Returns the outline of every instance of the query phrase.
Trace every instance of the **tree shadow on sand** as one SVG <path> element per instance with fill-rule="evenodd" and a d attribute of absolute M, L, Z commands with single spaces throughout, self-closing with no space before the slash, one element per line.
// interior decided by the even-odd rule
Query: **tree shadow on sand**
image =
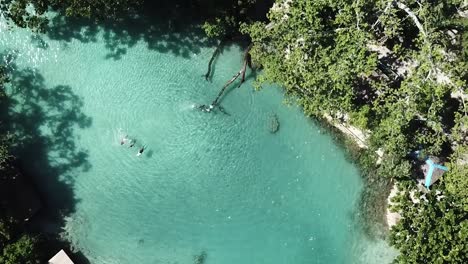
<path fill-rule="evenodd" d="M 203 33 L 196 18 L 190 17 L 190 11 L 164 0 L 168 3 L 153 3 L 154 6 L 145 5 L 139 13 L 127 14 L 116 20 L 101 21 L 97 22 L 89 19 L 80 19 L 57 15 L 52 18 L 46 31 L 46 35 L 53 40 L 59 40 L 66 43 L 75 40 L 85 43 L 94 42 L 104 40 L 108 52 L 104 58 L 117 60 L 127 53 L 128 49 L 135 46 L 139 41 L 145 43 L 148 49 L 157 51 L 163 53 L 169 53 L 186 58 L 190 58 L 191 54 L 196 54 L 200 52 L 202 47 L 210 47 L 216 44 L 215 41 L 208 39 Z"/>
<path fill-rule="evenodd" d="M 34 231 L 44 231 L 52 236 L 57 235 L 65 224 L 64 218 L 74 213 L 76 204 L 78 200 L 74 195 L 73 187 L 74 175 L 78 170 L 87 170 L 91 168 L 86 150 L 79 148 L 75 142 L 77 129 L 83 129 L 91 126 L 91 119 L 81 112 L 83 104 L 82 99 L 73 93 L 71 87 L 59 85 L 51 88 L 46 86 L 42 75 L 30 69 L 12 70 L 6 92 L 8 96 L 0 101 L 0 113 L 2 122 L 0 128 L 2 133 L 9 133 L 13 135 L 12 153 L 17 157 L 17 165 L 26 177 L 31 179 L 37 190 L 41 199 L 43 206 L 40 212 L 34 217 L 30 227 Z"/>

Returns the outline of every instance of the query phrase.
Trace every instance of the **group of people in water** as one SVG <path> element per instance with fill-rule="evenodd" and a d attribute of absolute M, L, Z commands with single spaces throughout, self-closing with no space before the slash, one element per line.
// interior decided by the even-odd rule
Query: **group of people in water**
<path fill-rule="evenodd" d="M 196 107 L 203 112 L 209 113 L 215 109 L 215 107 L 219 109 L 219 111 L 223 113 L 224 114 L 229 115 L 229 113 L 227 113 L 223 107 L 218 104 L 213 104 L 207 105 L 203 104 Z"/>
<path fill-rule="evenodd" d="M 208 113 L 214 110 L 216 106 L 220 111 L 221 112 L 227 115 L 229 115 L 224 109 L 224 108 L 219 105 L 209 104 L 211 105 L 205 105 L 203 104 L 196 107 L 197 108 L 203 112 L 207 112 Z M 135 139 L 129 138 L 127 134 L 121 138 L 120 143 L 121 146 L 128 144 L 128 148 L 133 148 L 136 144 L 137 140 Z M 146 149 L 146 145 L 142 145 L 139 149 L 136 155 L 137 156 L 141 156 L 145 150 Z"/>
<path fill-rule="evenodd" d="M 203 112 L 210 112 L 214 109 L 214 105 L 211 104 L 207 106 L 208 105 L 201 104 L 203 105 L 199 105 L 198 108 L 199 109 Z"/>
<path fill-rule="evenodd" d="M 131 139 L 127 136 L 129 135 L 125 135 L 125 136 L 121 138 L 120 145 L 122 145 L 122 146 L 128 143 L 130 148 L 134 147 L 136 143 L 136 139 Z M 141 156 L 146 148 L 146 145 L 142 145 L 139 149 L 136 155 L 137 156 Z"/>

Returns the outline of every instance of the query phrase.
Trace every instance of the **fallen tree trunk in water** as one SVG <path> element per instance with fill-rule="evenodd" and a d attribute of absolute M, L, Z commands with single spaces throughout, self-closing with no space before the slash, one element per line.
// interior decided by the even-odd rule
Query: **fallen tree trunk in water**
<path fill-rule="evenodd" d="M 220 53 L 222 47 L 224 43 L 224 40 L 220 42 L 214 51 L 211 58 L 208 64 L 208 68 L 206 73 L 204 76 L 206 81 L 211 81 L 211 76 L 210 76 L 212 72 L 212 65 L 214 61 L 218 56 Z"/>
<path fill-rule="evenodd" d="M 240 84 L 238 85 L 238 89 L 245 81 L 245 75 L 247 67 L 249 64 L 250 56 L 249 52 L 253 45 L 254 44 L 250 44 L 246 49 L 244 53 L 243 60 L 244 62 L 242 67 L 238 73 L 236 74 L 224 85 L 211 105 L 214 106 L 218 105 L 220 99 L 229 85 L 233 83 L 241 74 L 242 78 Z"/>
<path fill-rule="evenodd" d="M 211 105 L 215 106 L 217 105 L 219 100 L 228 86 L 234 82 L 243 72 L 243 69 L 241 69 L 238 73 L 231 78 L 223 87 L 220 91 L 215 99 L 212 103 Z"/>
<path fill-rule="evenodd" d="M 253 45 L 254 44 L 250 44 L 244 52 L 243 61 L 244 62 L 240 70 L 229 80 L 225 84 L 220 91 L 217 96 L 214 100 L 210 105 L 200 105 L 196 107 L 202 111 L 208 113 L 212 111 L 216 107 L 223 113 L 229 115 L 219 104 L 219 102 L 228 87 L 236 80 L 242 75 L 241 81 L 238 88 L 245 82 L 246 71 L 247 67 L 251 65 L 250 60 L 250 56 L 249 52 Z M 207 81 L 211 72 L 211 65 L 219 52 L 219 50 L 221 43 L 220 44 L 213 54 L 213 55 L 208 66 L 208 71 L 205 76 Z"/>
<path fill-rule="evenodd" d="M 241 81 L 237 88 L 241 88 L 239 87 L 244 83 L 245 79 L 246 68 L 248 63 L 247 64 L 247 60 L 245 60 L 243 66 L 242 71 L 241 69 L 242 73 L 242 76 Z"/>

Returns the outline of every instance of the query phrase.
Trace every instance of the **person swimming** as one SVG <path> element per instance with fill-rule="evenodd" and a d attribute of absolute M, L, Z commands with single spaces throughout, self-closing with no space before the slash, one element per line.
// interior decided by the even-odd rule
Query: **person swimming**
<path fill-rule="evenodd" d="M 212 104 L 210 104 L 207 110 L 209 112 L 213 110 L 214 109 L 214 105 Z"/>
<path fill-rule="evenodd" d="M 142 146 L 139 150 L 137 154 L 137 156 L 141 156 L 144 151 L 146 148 L 146 146 Z"/>
<path fill-rule="evenodd" d="M 198 110 L 199 109 L 203 112 L 207 112 L 207 113 L 211 112 L 214 108 L 214 105 L 210 104 L 210 105 L 201 104 L 203 105 L 198 106 Z"/>
<path fill-rule="evenodd" d="M 207 112 L 208 106 L 204 105 L 206 104 L 201 104 L 203 105 L 198 106 L 198 110 L 199 109 L 203 112 Z"/>
<path fill-rule="evenodd" d="M 123 137 L 122 138 L 120 142 L 120 145 L 124 145 L 126 143 L 128 139 L 128 135 L 126 135 Z"/>
<path fill-rule="evenodd" d="M 130 144 L 129 147 L 131 148 L 136 144 L 136 140 L 130 140 Z"/>

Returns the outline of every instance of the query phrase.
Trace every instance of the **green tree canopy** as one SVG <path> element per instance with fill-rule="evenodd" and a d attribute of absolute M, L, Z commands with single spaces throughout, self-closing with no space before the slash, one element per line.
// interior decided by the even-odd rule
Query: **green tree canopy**
<path fill-rule="evenodd" d="M 352 124 L 371 131 L 369 146 L 366 157 L 375 157 L 375 151 L 381 147 L 384 153 L 382 165 L 375 165 L 375 158 L 366 164 L 375 167 L 367 172 L 380 177 L 390 177 L 406 183 L 398 203 L 403 219 L 391 232 L 391 242 L 402 252 L 396 261 L 400 263 L 467 263 L 468 251 L 466 246 L 468 225 L 466 208 L 467 170 L 458 160 L 467 149 L 467 78 L 467 18 L 461 15 L 468 9 L 464 0 L 441 1 L 391 0 L 374 0 L 366 1 L 344 0 L 331 1 L 325 0 L 278 0 L 268 14 L 269 22 L 258 22 L 242 25 L 242 31 L 250 35 L 254 44 L 251 51 L 252 59 L 264 68 L 257 85 L 267 82 L 283 85 L 287 95 L 297 99 L 308 115 L 321 117 L 325 114 L 336 116 L 348 115 Z M 427 195 L 428 202 L 413 204 L 408 193 L 415 188 L 412 180 L 413 168 L 417 168 L 407 157 L 409 152 L 423 148 L 426 154 L 447 158 L 451 161 L 450 169 L 441 182 L 435 185 Z"/>
<path fill-rule="evenodd" d="M 454 91 L 466 92 L 466 80 L 459 75 L 453 65 L 466 62 L 463 52 L 460 32 L 465 32 L 465 28 L 457 22 L 460 18 L 459 11 L 463 1 L 435 1 L 431 2 L 374 0 L 370 1 L 330 1 L 322 0 L 312 1 L 299 0 L 295 1 L 277 1 L 269 14 L 270 23 L 258 22 L 243 26 L 243 32 L 250 34 L 254 43 L 251 53 L 253 59 L 263 66 L 264 70 L 259 82 L 273 82 L 281 84 L 289 95 L 296 96 L 307 114 L 319 116 L 325 113 L 346 113 L 359 118 L 356 124 L 372 130 L 371 144 L 383 148 L 389 156 L 404 157 L 410 150 L 422 148 L 435 155 L 440 154 L 444 144 L 448 142 L 453 122 L 446 116 L 457 112 L 466 115 L 466 105 L 449 99 Z"/>
<path fill-rule="evenodd" d="M 86 17 L 96 19 L 116 18 L 123 13 L 128 13 L 143 3 L 143 0 L 121 0 L 117 1 L 109 0 L 6 0 L 0 2 L 0 9 L 17 25 L 21 27 L 27 27 L 35 29 L 41 29 L 45 27 L 48 21 L 45 15 L 46 12 L 52 10 L 60 11 L 69 16 Z"/>
<path fill-rule="evenodd" d="M 397 197 L 402 218 L 394 228 L 389 241 L 400 250 L 400 254 L 395 261 L 402 263 L 432 263 L 436 264 L 449 263 L 467 263 L 468 259 L 468 226 L 467 211 L 457 205 L 458 201 L 449 196 L 435 193 L 429 193 L 417 203 L 412 202 L 409 191 L 405 191 Z"/>

